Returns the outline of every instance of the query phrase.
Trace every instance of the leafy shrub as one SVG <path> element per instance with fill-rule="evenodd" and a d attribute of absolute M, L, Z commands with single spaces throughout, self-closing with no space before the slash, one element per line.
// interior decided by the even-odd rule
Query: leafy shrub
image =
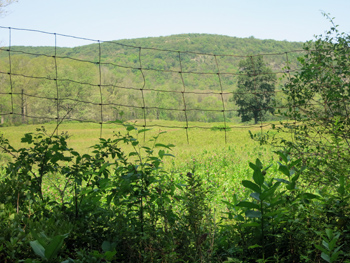
<path fill-rule="evenodd" d="M 82 155 L 67 146 L 68 134 L 59 135 L 49 134 L 42 127 L 35 134 L 27 133 L 21 141 L 29 146 L 18 149 L 13 148 L 8 141 L 2 137 L 0 147 L 6 152 L 12 155 L 13 159 L 7 164 L 4 178 L 0 186 L 5 194 L 0 201 L 12 209 L 11 217 L 18 218 L 18 224 L 7 228 L 0 233 L 3 238 L 0 244 L 4 249 L 0 259 L 15 260 L 37 256 L 45 261 L 57 261 L 69 257 L 68 262 L 74 262 L 74 258 L 79 259 L 79 254 L 95 257 L 97 261 L 106 259 L 129 262 L 151 262 L 159 260 L 175 262 L 181 257 L 196 261 L 208 258 L 210 253 L 204 252 L 211 219 L 206 208 L 206 193 L 200 178 L 189 175 L 182 186 L 176 183 L 161 167 L 163 158 L 172 154 L 167 153 L 174 145 L 157 143 L 159 135 L 152 138 L 150 146 L 141 146 L 136 136 L 148 130 L 138 130 L 130 124 L 126 124 L 126 135 L 119 133 L 110 139 L 100 139 L 99 143 L 93 146 L 91 155 L 86 154 Z M 59 178 L 63 186 L 56 188 L 60 195 L 58 200 L 44 190 L 53 177 Z M 13 227 L 20 229 L 21 242 L 13 238 L 14 232 Z M 125 153 L 121 148 L 122 143 L 128 145 L 132 150 Z M 110 249 L 106 251 L 106 246 L 102 244 L 110 244 Z M 10 222 L 6 215 L 3 222 Z"/>
<path fill-rule="evenodd" d="M 299 73 L 292 75 L 286 74 L 287 80 L 283 90 L 289 103 L 288 109 L 283 115 L 289 120 L 273 127 L 281 136 L 267 141 L 277 146 L 283 145 L 291 149 L 293 154 L 303 159 L 303 165 L 310 167 L 307 172 L 307 181 L 311 180 L 315 183 L 330 184 L 342 175 L 349 173 L 350 169 L 350 127 L 349 116 L 350 84 L 349 80 L 350 68 L 349 55 L 350 35 L 339 32 L 332 19 L 325 14 L 332 24 L 331 29 L 323 36 L 318 36 L 315 41 L 308 41 L 303 48 L 306 52 L 304 56 L 297 58 L 301 66 Z"/>

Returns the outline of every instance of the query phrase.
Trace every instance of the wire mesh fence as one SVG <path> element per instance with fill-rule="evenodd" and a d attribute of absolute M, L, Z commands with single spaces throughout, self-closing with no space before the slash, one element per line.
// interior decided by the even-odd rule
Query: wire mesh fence
<path fill-rule="evenodd" d="M 183 128 L 188 136 L 189 128 L 209 129 L 209 125 L 201 125 L 197 123 L 212 122 L 224 131 L 224 137 L 232 129 L 256 126 L 261 128 L 269 126 L 271 122 L 284 118 L 281 114 L 287 108 L 282 89 L 284 84 L 299 68 L 297 57 L 304 55 L 308 51 L 302 50 L 294 50 L 283 52 L 252 55 L 232 54 L 220 54 L 173 50 L 128 45 L 118 41 L 102 41 L 34 30 L 0 27 L 3 36 L 7 35 L 0 49 L 0 106 L 1 124 L 38 123 L 53 121 L 58 124 L 64 121 L 94 122 L 100 124 L 100 136 L 103 137 L 103 126 L 114 120 L 139 120 L 135 125 L 142 127 Z M 272 96 L 274 102 L 273 106 L 261 103 L 254 107 L 255 121 L 241 123 L 242 111 L 233 98 L 249 95 L 251 100 L 260 101 Z M 14 45 L 13 40 L 18 32 L 27 34 L 42 35 L 52 39 L 53 46 L 48 47 L 33 47 Z M 272 90 L 251 89 L 242 91 L 237 88 L 239 77 L 246 76 L 251 78 L 253 87 L 260 77 L 267 79 L 269 75 L 275 76 L 274 86 Z M 58 47 L 59 38 L 67 38 L 87 42 L 83 49 Z M 163 120 L 177 121 L 172 125 L 153 124 L 150 120 Z M 252 70 L 243 70 L 240 63 L 245 60 L 252 61 Z M 258 57 L 264 61 L 268 70 L 261 70 L 256 63 Z"/>

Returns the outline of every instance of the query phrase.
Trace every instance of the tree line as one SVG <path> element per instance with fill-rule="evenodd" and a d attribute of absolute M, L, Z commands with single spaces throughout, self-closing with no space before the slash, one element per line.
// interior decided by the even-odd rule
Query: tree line
<path fill-rule="evenodd" d="M 122 118 L 127 119 L 138 119 L 142 118 L 186 121 L 219 122 L 224 120 L 223 108 L 226 120 L 235 122 L 246 121 L 272 120 L 278 118 L 273 115 L 272 104 L 281 104 L 283 100 L 275 90 L 281 90 L 284 81 L 279 79 L 280 73 L 287 64 L 292 68 L 298 68 L 297 61 L 298 52 L 290 52 L 287 57 L 283 52 L 301 49 L 302 43 L 249 38 L 243 39 L 216 35 L 196 34 L 186 34 L 175 36 L 126 40 L 68 48 L 11 46 L 10 57 L 6 47 L 0 51 L 0 112 L 3 124 L 21 123 L 24 119 L 21 115 L 31 116 L 36 118 L 25 118 L 25 122 L 39 122 L 64 116 L 69 119 L 88 121 L 101 121 L 101 108 L 99 104 L 103 104 L 103 122 Z M 258 77 L 258 82 L 264 82 L 264 77 L 270 87 L 264 86 L 264 96 L 260 98 L 262 104 L 249 109 L 239 101 L 248 103 L 259 95 L 249 85 L 245 88 L 244 79 L 251 78 L 249 69 L 245 70 L 243 65 L 252 62 L 252 66 L 262 67 Z M 243 97 L 237 97 L 244 92 L 249 92 Z M 268 55 L 256 56 L 263 53 Z"/>

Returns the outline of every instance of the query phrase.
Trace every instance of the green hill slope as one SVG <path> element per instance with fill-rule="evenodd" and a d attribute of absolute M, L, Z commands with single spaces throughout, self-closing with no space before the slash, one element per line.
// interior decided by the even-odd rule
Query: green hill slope
<path fill-rule="evenodd" d="M 102 108 L 103 122 L 120 118 L 120 111 L 125 119 L 149 118 L 175 120 L 223 121 L 222 109 L 224 100 L 227 119 L 237 120 L 236 107 L 230 100 L 235 87 L 239 61 L 248 56 L 263 55 L 266 63 L 280 76 L 283 68 L 288 65 L 293 69 L 297 68 L 296 57 L 301 53 L 293 51 L 302 49 L 303 43 L 249 38 L 240 38 L 217 35 L 199 34 L 183 34 L 170 36 L 134 39 L 106 42 L 71 48 L 39 47 L 27 47 L 17 46 L 11 47 L 11 53 L 4 47 L 0 53 L 0 113 L 4 116 L 7 123 L 22 122 L 21 114 L 31 116 L 30 122 L 57 118 L 57 108 L 59 117 L 66 116 L 71 119 L 90 121 L 101 121 L 101 103 Z M 11 117 L 12 107 L 15 115 Z M 184 115 L 184 108 L 188 111 Z"/>

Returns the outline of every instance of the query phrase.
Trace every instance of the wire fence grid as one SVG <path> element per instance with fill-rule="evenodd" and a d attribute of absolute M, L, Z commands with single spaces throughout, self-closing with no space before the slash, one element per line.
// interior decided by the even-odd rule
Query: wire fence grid
<path fill-rule="evenodd" d="M 217 125 L 221 125 L 226 142 L 228 133 L 231 129 L 255 127 L 262 129 L 272 124 L 260 117 L 259 124 L 246 124 L 238 123 L 238 106 L 232 101 L 237 77 L 245 74 L 238 71 L 239 60 L 261 56 L 273 71 L 256 73 L 255 76 L 270 74 L 285 78 L 279 81 L 280 86 L 293 74 L 299 71 L 296 57 L 305 54 L 306 50 L 295 50 L 278 53 L 271 53 L 252 55 L 217 54 L 163 49 L 128 45 L 114 41 L 103 41 L 35 30 L 1 27 L 1 31 L 8 31 L 8 46 L 0 47 L 0 108 L 1 122 L 10 121 L 17 123 L 36 123 L 55 121 L 58 125 L 63 121 L 95 122 L 100 124 L 100 137 L 103 137 L 103 126 L 116 119 L 137 119 L 136 127 L 149 128 L 156 127 L 165 128 L 180 128 L 185 130 L 187 139 L 190 128 L 211 129 L 213 126 L 199 125 L 195 121 L 200 117 L 210 121 L 209 114 Z M 20 31 L 46 35 L 52 38 L 52 47 L 31 48 L 12 45 L 13 34 Z M 91 43 L 85 54 L 75 55 L 63 50 L 57 44 L 57 40 L 62 37 L 87 41 Z M 162 113 L 169 120 L 177 120 L 173 125 L 152 124 L 151 119 L 162 119 Z M 285 99 L 279 86 L 272 93 L 282 101 Z M 275 112 L 286 110 L 286 106 L 282 103 L 274 107 Z M 258 101 L 261 91 L 243 93 L 254 95 Z M 211 89 L 200 87 L 200 83 L 208 83 Z M 278 67 L 274 61 L 277 57 L 281 62 Z M 156 84 L 153 79 L 162 79 Z M 21 62 L 19 55 L 26 58 Z M 261 107 L 259 114 L 266 110 Z M 319 104 L 318 100 L 310 103 Z M 167 60 L 166 66 L 163 61 Z"/>

